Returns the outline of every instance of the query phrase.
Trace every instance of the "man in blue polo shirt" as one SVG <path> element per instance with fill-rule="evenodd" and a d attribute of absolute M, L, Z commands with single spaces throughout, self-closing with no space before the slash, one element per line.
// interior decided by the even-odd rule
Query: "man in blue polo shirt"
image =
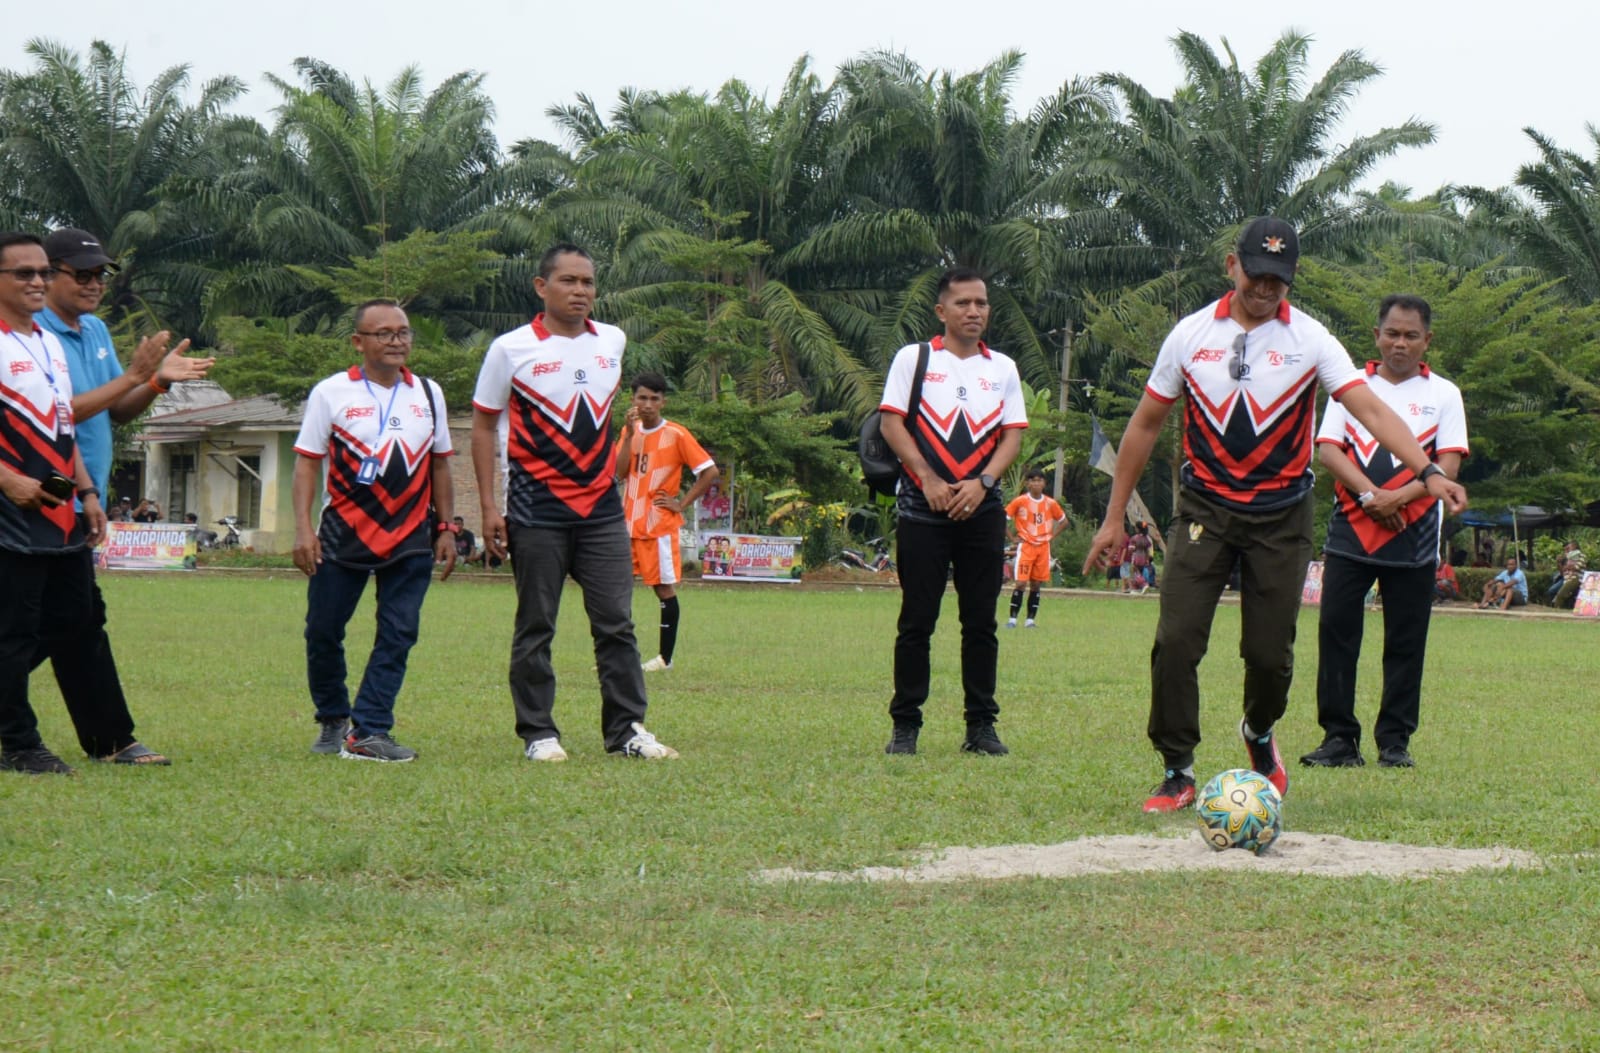
<path fill-rule="evenodd" d="M 113 459 L 113 424 L 133 421 L 175 382 L 203 378 L 213 359 L 184 357 L 188 340 L 169 352 L 170 334 L 164 331 L 141 340 L 124 372 L 105 324 L 95 314 L 116 265 L 95 237 L 82 230 L 65 228 L 48 235 L 43 244 L 53 273 L 45 290 L 45 307 L 35 315 L 36 324 L 55 335 L 66 353 L 74 389 L 72 404 L 78 447 L 95 490 L 106 492 Z M 133 764 L 166 764 L 168 759 L 132 738 L 133 726 L 105 627 L 105 604 L 97 583 L 92 590 L 94 629 L 99 638 L 88 661 L 53 662 L 54 671 L 85 752 L 97 759 Z M 74 557 L 93 563 L 92 551 L 86 548 Z M 35 666 L 52 656 L 42 649 L 35 656 Z M 107 741 L 121 746 L 108 755 Z"/>

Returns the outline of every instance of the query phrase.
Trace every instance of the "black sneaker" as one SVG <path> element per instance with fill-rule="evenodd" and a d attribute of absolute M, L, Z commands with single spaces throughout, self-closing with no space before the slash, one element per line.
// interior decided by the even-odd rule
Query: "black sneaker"
<path fill-rule="evenodd" d="M 917 742 L 920 728 L 896 726 L 893 730 L 891 739 L 885 750 L 886 754 L 894 755 L 896 754 L 913 755 L 917 753 Z"/>
<path fill-rule="evenodd" d="M 311 752 L 321 754 L 338 754 L 350 730 L 349 720 L 340 719 L 331 721 L 319 721 L 319 733 L 311 748 Z"/>
<path fill-rule="evenodd" d="M 75 770 L 46 747 L 41 745 L 33 748 L 6 752 L 0 755 L 0 770 L 11 771 L 27 774 L 61 774 L 70 775 L 75 774 Z"/>
<path fill-rule="evenodd" d="M 1301 765 L 1313 767 L 1359 767 L 1365 765 L 1365 760 L 1355 743 L 1350 740 L 1330 735 L 1316 750 L 1300 757 Z"/>
<path fill-rule="evenodd" d="M 1380 747 L 1378 766 L 1384 768 L 1408 768 L 1415 767 L 1415 762 L 1409 753 L 1406 747 L 1397 745 Z"/>
<path fill-rule="evenodd" d="M 1006 755 L 1010 752 L 997 735 L 993 725 L 985 725 L 970 730 L 960 749 L 964 752 L 995 756 Z"/>
<path fill-rule="evenodd" d="M 358 738 L 357 733 L 353 732 L 347 736 L 339 754 L 342 759 L 387 762 L 408 762 L 414 760 L 416 755 L 415 751 L 400 745 L 387 733 L 378 733 Z"/>

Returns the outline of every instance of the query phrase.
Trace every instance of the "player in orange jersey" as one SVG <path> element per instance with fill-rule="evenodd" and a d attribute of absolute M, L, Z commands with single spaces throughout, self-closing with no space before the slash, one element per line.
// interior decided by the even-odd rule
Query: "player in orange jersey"
<path fill-rule="evenodd" d="M 693 505 L 720 475 L 713 460 L 685 427 L 662 418 L 667 382 L 660 373 L 646 372 L 634 379 L 632 404 L 628 410 L 616 457 L 616 477 L 624 486 L 624 509 L 631 539 L 634 572 L 654 589 L 660 605 L 660 652 L 642 665 L 647 672 L 671 669 L 679 623 L 679 606 L 674 589 L 681 576 L 679 532 L 683 524 L 683 510 Z M 685 468 L 695 477 L 688 492 L 679 496 Z"/>
<path fill-rule="evenodd" d="M 1015 585 L 1010 601 L 1010 614 L 1005 628 L 1016 628 L 1025 585 L 1028 589 L 1027 628 L 1035 628 L 1041 585 L 1050 579 L 1051 541 L 1068 523 L 1065 513 L 1055 499 L 1044 496 L 1045 475 L 1039 468 L 1030 468 L 1025 475 L 1026 492 L 1013 499 L 1006 507 L 1009 533 L 1017 542 L 1013 574 Z"/>

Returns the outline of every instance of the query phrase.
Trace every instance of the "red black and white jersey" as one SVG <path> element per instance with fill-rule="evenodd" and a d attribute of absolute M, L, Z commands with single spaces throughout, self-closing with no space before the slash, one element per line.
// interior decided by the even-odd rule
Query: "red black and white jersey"
<path fill-rule="evenodd" d="M 906 424 L 925 462 L 944 482 L 953 484 L 979 476 L 993 454 L 1003 429 L 1028 427 L 1020 378 L 1013 359 L 980 343 L 980 353 L 963 359 L 946 349 L 939 335 L 933 339 L 916 419 Z M 910 344 L 898 351 L 889 369 L 880 409 L 906 417 L 920 345 Z M 922 492 L 922 482 L 904 468 L 898 488 L 899 514 L 921 521 L 950 522 L 946 515 L 931 511 Z M 998 486 L 984 497 L 984 507 L 1002 505 Z"/>
<path fill-rule="evenodd" d="M 76 439 L 71 404 L 73 394 L 66 355 L 56 337 L 36 324 L 28 331 L 16 331 L 0 320 L 0 461 L 14 472 L 42 481 L 55 474 L 75 481 Z M 86 539 L 70 499 L 55 507 L 26 512 L 9 500 L 0 499 L 0 548 L 19 553 L 52 553 L 81 548 Z"/>
<path fill-rule="evenodd" d="M 614 484 L 611 409 L 622 379 L 622 359 L 627 337 L 616 326 L 588 321 L 585 333 L 569 338 L 546 330 L 541 313 L 530 324 L 496 338 L 486 353 L 473 398 L 475 409 L 492 414 L 507 413 L 507 520 L 523 526 L 559 527 L 621 519 L 623 508 Z"/>
<path fill-rule="evenodd" d="M 1401 510 L 1406 525 L 1400 532 L 1390 531 L 1373 520 L 1360 505 L 1357 496 L 1335 482 L 1336 505 L 1328 527 L 1326 551 L 1363 562 L 1394 566 L 1431 566 L 1437 562 L 1443 517 L 1442 504 L 1430 496 L 1418 497 Z M 1378 362 L 1366 364 L 1366 381 L 1375 394 L 1407 423 L 1418 442 L 1433 461 L 1446 452 L 1468 455 L 1468 434 L 1460 389 L 1422 364 L 1419 374 L 1397 385 L 1378 374 Z M 1376 441 L 1362 424 L 1340 406 L 1330 402 L 1316 441 L 1339 446 L 1377 488 L 1395 490 L 1413 481 L 1416 475 Z"/>
<path fill-rule="evenodd" d="M 1302 500 L 1314 484 L 1311 463 L 1318 382 L 1336 399 L 1364 380 L 1348 353 L 1321 323 L 1284 302 L 1275 318 L 1247 332 L 1230 315 L 1232 291 L 1217 302 L 1180 320 L 1163 344 L 1145 390 L 1149 396 L 1169 405 L 1184 395 L 1183 436 L 1185 460 L 1181 474 L 1183 485 L 1221 506 L 1249 512 L 1264 512 L 1285 508 Z M 1233 366 L 1235 342 L 1242 334 L 1244 339 L 1237 367 Z"/>
<path fill-rule="evenodd" d="M 432 552 L 435 527 L 432 514 L 432 474 L 434 458 L 451 456 L 452 448 L 442 393 L 437 385 L 404 369 L 393 389 L 368 381 L 359 365 L 321 381 L 307 399 L 303 423 L 294 448 L 302 456 L 326 461 L 326 501 L 317 532 L 324 558 L 345 566 L 372 568 L 421 552 Z M 363 464 L 372 458 L 371 482 L 364 482 Z"/>

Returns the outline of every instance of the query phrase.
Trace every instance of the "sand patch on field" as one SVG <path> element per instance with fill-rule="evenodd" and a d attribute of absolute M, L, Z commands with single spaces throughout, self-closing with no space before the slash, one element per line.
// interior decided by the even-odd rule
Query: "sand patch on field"
<path fill-rule="evenodd" d="M 756 878 L 769 882 L 800 881 L 835 882 L 869 881 L 934 882 L 1032 877 L 1069 877 L 1130 872 L 1219 870 L 1312 875 L 1331 877 L 1370 876 L 1413 878 L 1479 869 L 1540 868 L 1541 862 L 1533 853 L 1507 848 L 1461 849 L 1351 840 L 1340 836 L 1286 832 L 1269 851 L 1258 857 L 1241 850 L 1213 851 L 1196 832 L 1180 837 L 1129 835 L 1091 837 L 1050 845 L 1008 845 L 984 847 L 957 847 L 926 852 L 916 865 L 868 867 L 853 871 L 806 871 L 790 868 L 761 870 Z"/>

